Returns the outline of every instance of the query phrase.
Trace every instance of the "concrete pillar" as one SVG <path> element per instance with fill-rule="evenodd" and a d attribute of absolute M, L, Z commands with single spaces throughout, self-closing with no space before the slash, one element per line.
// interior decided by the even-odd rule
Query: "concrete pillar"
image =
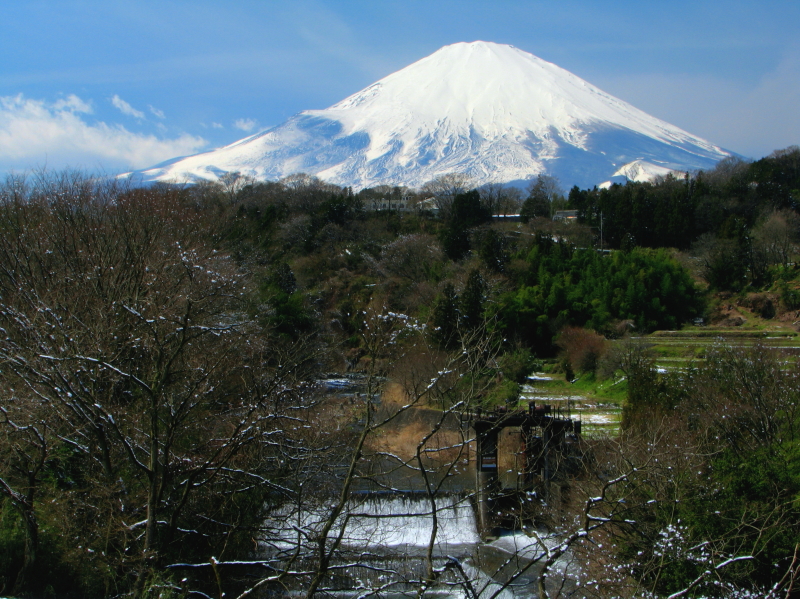
<path fill-rule="evenodd" d="M 489 422 L 477 422 L 473 425 L 476 432 L 476 490 L 478 518 L 481 535 L 487 534 L 494 526 L 492 496 L 496 493 L 498 486 L 497 454 L 499 429 Z"/>
<path fill-rule="evenodd" d="M 477 476 L 477 511 L 479 531 L 482 537 L 490 533 L 496 523 L 493 499 L 497 489 L 497 476 L 491 473 L 478 471 Z"/>

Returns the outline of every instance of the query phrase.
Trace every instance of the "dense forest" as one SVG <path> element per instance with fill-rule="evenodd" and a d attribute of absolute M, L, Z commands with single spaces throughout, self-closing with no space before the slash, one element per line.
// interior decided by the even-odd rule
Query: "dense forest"
<path fill-rule="evenodd" d="M 448 419 L 499 406 L 514 409 L 524 380 L 545 359 L 570 379 L 578 373 L 626 378 L 628 392 L 620 437 L 583 441 L 573 500 L 577 519 L 560 525 L 564 545 L 542 549 L 541 594 L 556 594 L 543 580 L 560 574 L 549 568 L 568 550 L 585 564 L 575 596 L 790 596 L 797 573 L 800 519 L 799 390 L 797 360 L 760 346 L 740 350 L 720 344 L 686 373 L 664 375 L 635 337 L 713 319 L 717 305 L 739 293 L 768 319 L 800 308 L 796 261 L 800 219 L 800 149 L 792 147 L 752 163 L 729 158 L 707 173 L 562 193 L 553 179 L 539 176 L 526 192 L 494 186 L 474 189 L 459 175 L 444 175 L 418 191 L 382 187 L 353 192 L 301 174 L 275 182 L 256 182 L 232 173 L 215 183 L 141 188 L 72 171 L 7 177 L 0 195 L 0 593 L 34 597 L 187 596 L 322 594 L 346 559 L 338 522 L 354 513 L 352 494 L 361 484 L 386 485 L 384 474 L 402 466 L 414 470 L 435 514 L 445 478 L 454 474 L 471 441 L 448 430 Z M 435 562 L 431 551 L 417 585 L 421 593 L 446 580 L 469 597 L 482 595 L 460 564 Z M 271 528 L 289 506 L 322 515 L 289 540 Z M 322 381 L 332 375 L 358 374 L 362 391 L 346 403 L 331 397 Z M 416 438 L 394 448 L 389 428 L 411 413 L 428 419 Z M 556 210 L 577 210 L 576 224 L 552 219 Z M 390 389 L 402 389 L 397 405 L 387 400 Z"/>
<path fill-rule="evenodd" d="M 603 241 L 609 248 L 652 247 L 670 247 L 690 251 L 701 259 L 705 268 L 704 277 L 714 288 L 738 291 L 748 286 L 759 288 L 773 281 L 776 266 L 786 266 L 792 258 L 789 249 L 798 226 L 798 199 L 800 192 L 800 150 L 795 145 L 751 164 L 734 157 L 723 160 L 714 170 L 680 178 L 670 177 L 651 183 L 632 183 L 591 190 L 572 189 L 569 194 L 569 206 L 578 210 L 581 221 L 603 232 Z"/>

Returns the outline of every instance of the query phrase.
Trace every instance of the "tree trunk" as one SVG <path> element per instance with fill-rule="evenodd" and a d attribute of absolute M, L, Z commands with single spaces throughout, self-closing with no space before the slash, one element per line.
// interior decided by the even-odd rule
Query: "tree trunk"
<path fill-rule="evenodd" d="M 25 529 L 25 540 L 23 562 L 22 566 L 18 574 L 11 594 L 16 595 L 22 592 L 34 568 L 38 549 L 38 525 L 32 504 L 30 506 L 17 504 L 18 509 L 22 517 Z"/>

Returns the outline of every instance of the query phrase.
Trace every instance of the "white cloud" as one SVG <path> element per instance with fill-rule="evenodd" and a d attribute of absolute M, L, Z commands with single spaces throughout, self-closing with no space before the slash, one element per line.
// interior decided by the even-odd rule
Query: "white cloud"
<path fill-rule="evenodd" d="M 160 119 L 166 119 L 165 115 L 163 111 L 156 108 L 151 105 L 147 105 L 151 113 L 155 116 Z"/>
<path fill-rule="evenodd" d="M 212 122 L 211 124 L 212 128 L 219 129 L 224 129 L 224 126 L 221 124 L 216 122 Z"/>
<path fill-rule="evenodd" d="M 115 94 L 111 99 L 111 103 L 125 115 L 134 117 L 138 119 L 144 119 L 145 117 L 144 113 L 132 107 L 129 103 L 125 101 Z"/>
<path fill-rule="evenodd" d="M 252 119 L 239 119 L 234 122 L 233 126 L 236 128 L 241 130 L 245 132 L 249 132 L 253 130 L 257 126 L 257 122 Z"/>
<path fill-rule="evenodd" d="M 66 111 L 90 114 L 93 112 L 91 105 L 84 101 L 74 94 L 70 94 L 65 98 L 58 100 L 53 104 L 53 108 L 58 111 L 66 110 Z"/>
<path fill-rule="evenodd" d="M 200 151 L 208 142 L 202 138 L 186 134 L 170 139 L 160 138 L 154 135 L 134 133 L 117 124 L 101 122 L 87 123 L 81 115 L 90 112 L 90 104 L 73 95 L 53 103 L 27 98 L 20 94 L 16 96 L 0 97 L 0 170 L 31 168 L 46 165 L 51 168 L 62 168 L 66 166 L 86 166 L 113 169 L 133 169 L 147 167 L 167 159 Z"/>

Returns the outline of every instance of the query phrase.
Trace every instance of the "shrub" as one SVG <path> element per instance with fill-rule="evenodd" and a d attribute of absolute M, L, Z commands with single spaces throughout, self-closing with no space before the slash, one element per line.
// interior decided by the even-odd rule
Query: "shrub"
<path fill-rule="evenodd" d="M 562 356 L 573 371 L 584 373 L 594 372 L 600 360 L 607 350 L 607 342 L 604 337 L 591 330 L 577 327 L 564 327 L 557 338 L 556 344 L 561 350 Z"/>
<path fill-rule="evenodd" d="M 780 300 L 783 306 L 787 310 L 796 310 L 800 309 L 800 289 L 794 286 L 790 286 L 786 281 L 780 281 L 779 286 Z"/>
<path fill-rule="evenodd" d="M 519 348 L 511 352 L 505 353 L 499 360 L 500 368 L 506 378 L 521 384 L 525 381 L 527 376 L 537 368 L 538 364 L 532 352 L 525 348 Z"/>
<path fill-rule="evenodd" d="M 757 293 L 755 294 L 750 294 L 743 303 L 755 313 L 765 319 L 775 318 L 776 312 L 775 304 L 770 296 L 764 293 Z"/>
<path fill-rule="evenodd" d="M 520 385 L 512 380 L 508 379 L 503 379 L 488 392 L 483 402 L 485 408 L 490 408 L 500 406 L 507 406 L 514 407 L 518 402 L 520 395 Z"/>

